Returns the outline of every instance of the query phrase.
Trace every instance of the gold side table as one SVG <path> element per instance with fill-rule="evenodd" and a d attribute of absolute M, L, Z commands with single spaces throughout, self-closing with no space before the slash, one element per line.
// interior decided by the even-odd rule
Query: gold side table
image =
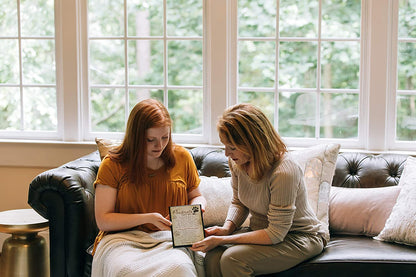
<path fill-rule="evenodd" d="M 19 209 L 0 212 L 0 232 L 11 234 L 11 236 L 4 241 L 0 258 L 0 276 L 5 277 L 49 277 L 49 259 L 47 242 L 44 237 L 38 235 L 38 232 L 48 229 L 48 220 L 44 218 L 32 209 Z"/>

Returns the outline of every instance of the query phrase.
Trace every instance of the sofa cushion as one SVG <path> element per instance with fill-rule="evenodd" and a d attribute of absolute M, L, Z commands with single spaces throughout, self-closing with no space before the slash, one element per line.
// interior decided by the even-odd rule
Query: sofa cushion
<path fill-rule="evenodd" d="M 291 151 L 290 153 L 303 169 L 309 202 L 318 218 L 322 223 L 326 231 L 326 239 L 329 239 L 329 226 L 328 213 L 330 189 L 335 170 L 335 166 L 339 152 L 340 144 L 320 144 L 304 149 Z"/>
<path fill-rule="evenodd" d="M 369 188 L 355 188 L 331 187 L 329 207 L 329 226 L 332 234 L 340 234 L 363 235 L 372 237 L 378 235 L 383 228 L 387 219 L 389 216 L 395 203 L 400 191 L 400 187 L 396 186 L 389 187 Z"/>
<path fill-rule="evenodd" d="M 387 241 L 416 246 L 416 158 L 410 156 L 406 160 L 402 174 L 398 185 L 401 189 L 400 193 L 389 217 L 386 222 L 384 228 L 376 238 L 380 240 Z"/>

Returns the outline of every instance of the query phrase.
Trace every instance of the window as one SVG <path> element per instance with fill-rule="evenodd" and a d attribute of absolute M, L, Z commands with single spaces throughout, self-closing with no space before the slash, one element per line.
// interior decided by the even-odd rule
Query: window
<path fill-rule="evenodd" d="M 280 0 L 277 7 L 276 1 L 258 1 L 244 0 L 238 2 L 238 85 L 237 102 L 250 102 L 259 106 L 263 109 L 283 137 L 290 138 L 358 139 L 358 120 L 360 85 L 359 81 L 360 67 L 361 1 L 357 0 L 344 1 L 340 0 L 311 1 L 307 0 Z"/>
<path fill-rule="evenodd" d="M 322 142 L 340 142 L 343 148 L 357 148 L 371 150 L 416 150 L 414 142 L 416 134 L 416 102 L 415 71 L 416 51 L 415 0 L 130 0 L 24 0 L 8 1 L 2 0 L 0 43 L 2 62 L 0 66 L 0 138 L 15 138 L 55 140 L 66 142 L 90 142 L 97 136 L 120 138 L 124 130 L 128 114 L 135 103 L 146 97 L 157 98 L 168 107 L 174 122 L 174 140 L 179 143 L 196 143 L 217 144 L 216 120 L 227 106 L 242 102 L 250 102 L 261 107 L 290 146 L 305 146 Z"/>
<path fill-rule="evenodd" d="M 18 0 L 16 1 L 1 1 L 2 12 L 0 14 L 0 68 L 0 136 L 56 138 L 58 129 L 57 114 L 57 93 L 56 78 L 54 12 L 54 0 Z"/>
<path fill-rule="evenodd" d="M 160 100 L 169 109 L 173 122 L 173 132 L 178 135 L 183 134 L 203 135 L 203 76 L 204 72 L 203 53 L 203 0 L 130 0 L 126 1 L 88 0 L 89 66 L 89 97 L 90 105 L 88 126 L 92 135 L 102 132 L 123 132 L 129 113 L 135 104 L 144 98 L 154 98 Z"/>
<path fill-rule="evenodd" d="M 416 0 L 399 0 L 398 32 L 397 63 L 396 110 L 396 141 L 416 141 Z"/>

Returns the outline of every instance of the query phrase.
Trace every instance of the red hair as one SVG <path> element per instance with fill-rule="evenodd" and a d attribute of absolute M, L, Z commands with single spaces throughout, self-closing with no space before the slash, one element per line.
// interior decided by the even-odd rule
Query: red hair
<path fill-rule="evenodd" d="M 110 151 L 110 158 L 114 160 L 127 165 L 128 169 L 128 176 L 131 183 L 143 183 L 145 175 L 143 171 L 145 171 L 147 167 L 146 131 L 150 128 L 164 127 L 168 126 L 170 128 L 169 137 L 169 141 L 161 155 L 161 157 L 167 169 L 171 169 L 175 165 L 175 161 L 173 153 L 173 145 L 171 135 L 172 120 L 165 106 L 158 101 L 153 99 L 146 99 L 136 104 L 130 113 L 128 120 L 124 138 L 120 146 Z"/>

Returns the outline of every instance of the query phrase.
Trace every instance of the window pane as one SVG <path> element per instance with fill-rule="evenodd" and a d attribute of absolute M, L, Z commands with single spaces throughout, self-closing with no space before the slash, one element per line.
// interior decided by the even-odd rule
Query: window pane
<path fill-rule="evenodd" d="M 17 36 L 18 32 L 17 13 L 17 1 L 4 0 L 0 0 L 0 36 Z"/>
<path fill-rule="evenodd" d="M 18 136 L 22 138 L 33 138 L 33 136 L 28 137 L 25 131 L 36 131 L 41 138 L 44 133 L 49 137 L 57 135 L 58 118 L 57 107 L 56 73 L 55 16 L 55 0 L 30 0 L 10 1 L 0 0 L 1 7 L 0 16 L 0 114 L 0 129 L 5 137 L 10 137 L 9 131 L 21 131 Z"/>
<path fill-rule="evenodd" d="M 173 121 L 173 133 L 190 134 L 202 134 L 202 121 L 204 109 L 203 108 L 203 95 L 202 90 L 168 90 L 168 109 L 170 114 Z"/>
<path fill-rule="evenodd" d="M 274 93 L 272 92 L 266 92 L 244 91 L 239 91 L 238 96 L 238 102 L 241 103 L 250 103 L 260 108 L 265 114 L 272 123 L 273 125 L 274 121 Z"/>
<path fill-rule="evenodd" d="M 147 37 L 148 36 L 163 36 L 163 0 L 127 0 L 128 24 L 128 35 L 131 36 Z"/>
<path fill-rule="evenodd" d="M 333 94 L 323 93 L 321 96 L 320 129 L 320 136 L 323 138 L 354 138 L 358 137 L 358 106 L 359 98 L 358 94 L 334 93 Z"/>
<path fill-rule="evenodd" d="M 20 0 L 21 22 L 21 32 L 22 36 L 54 36 L 54 0 Z"/>
<path fill-rule="evenodd" d="M 155 99 L 163 103 L 163 90 L 153 89 L 141 89 L 137 88 L 139 89 L 130 89 L 129 92 L 129 111 L 131 111 L 136 104 L 141 101 L 150 98 Z"/>
<path fill-rule="evenodd" d="M 314 42 L 281 42 L 279 50 L 279 84 L 284 88 L 316 88 L 317 48 L 317 44 Z"/>
<path fill-rule="evenodd" d="M 22 40 L 22 52 L 23 82 L 26 84 L 54 84 L 56 79 L 55 68 L 55 44 L 54 40 L 36 40 L 28 39 L 26 40 Z"/>
<path fill-rule="evenodd" d="M 301 137 L 308 138 L 315 137 L 316 115 L 316 94 L 308 93 L 303 93 L 281 92 L 279 95 L 279 135 L 286 137 Z"/>
<path fill-rule="evenodd" d="M 6 39 L 1 39 L 0 42 L 0 83 L 7 84 L 5 83 L 12 84 L 19 84 L 19 63 L 18 40 Z"/>
<path fill-rule="evenodd" d="M 90 61 L 89 72 L 90 82 L 93 84 L 125 84 L 124 59 L 124 42 L 120 40 L 95 40 L 90 42 Z"/>
<path fill-rule="evenodd" d="M 142 85 L 146 84 L 153 85 L 163 85 L 163 41 L 143 40 L 135 40 L 133 41 L 128 41 L 129 61 L 129 84 L 136 85 Z"/>
<path fill-rule="evenodd" d="M 88 0 L 88 31 L 90 37 L 107 36 L 124 36 L 124 0 Z"/>
<path fill-rule="evenodd" d="M 56 130 L 57 126 L 57 111 L 56 88 L 51 88 L 27 87 L 23 89 L 24 109 L 24 130 L 41 131 L 52 131 Z"/>
<path fill-rule="evenodd" d="M 19 88 L 4 87 L 0 87 L 0 130 L 20 130 L 20 122 L 21 118 L 20 109 L 20 97 Z"/>
<path fill-rule="evenodd" d="M 239 41 L 239 62 L 238 66 L 239 76 L 239 85 L 243 87 L 273 87 L 275 82 L 275 42 L 243 41 Z"/>
<path fill-rule="evenodd" d="M 154 98 L 172 108 L 178 121 L 174 132 L 202 134 L 203 61 L 203 0 L 117 0 L 122 11 L 124 7 L 127 15 L 114 15 L 121 22 L 107 27 L 107 14 L 112 14 L 115 6 L 107 5 L 88 13 L 98 35 L 102 34 L 114 36 L 118 34 L 109 30 L 116 30 L 115 26 L 127 27 L 128 36 L 107 38 L 89 37 L 89 83 L 91 94 L 91 121 L 93 131 L 116 132 L 123 132 L 129 112 L 137 102 L 149 98 Z M 98 107 L 105 107 L 111 103 L 111 112 Z M 90 0 L 90 6 L 102 2 L 95 0 Z M 175 91 L 171 86 L 183 86 Z M 118 110 L 122 102 L 123 111 Z M 115 116 L 114 120 L 110 120 L 108 116 Z M 192 87 L 187 90 L 182 87 Z M 172 36 L 181 36 L 176 39 Z M 100 92 L 105 95 L 99 96 Z M 104 33 L 103 28 L 107 28 Z"/>
<path fill-rule="evenodd" d="M 403 90 L 416 90 L 416 43 L 399 43 L 398 48 L 398 89 Z"/>
<path fill-rule="evenodd" d="M 239 0 L 238 3 L 238 22 L 239 28 L 238 33 L 240 37 L 275 37 L 276 33 L 276 1 L 272 0 L 263 1 Z"/>
<path fill-rule="evenodd" d="M 396 135 L 398 140 L 409 141 L 416 141 L 416 95 L 399 95 L 397 103 L 397 131 Z"/>
<path fill-rule="evenodd" d="M 317 37 L 318 33 L 318 17 L 319 9 L 317 0 L 280 0 L 279 5 L 279 27 L 280 37 Z"/>
<path fill-rule="evenodd" d="M 399 37 L 401 37 L 416 38 L 416 0 L 399 0 Z"/>
<path fill-rule="evenodd" d="M 361 0 L 322 0 L 322 37 L 327 37 L 360 38 L 361 18 Z"/>
<path fill-rule="evenodd" d="M 203 70 L 202 41 L 192 41 L 187 40 L 183 41 L 168 41 L 168 85 L 186 85 L 190 86 L 194 85 L 201 86 L 203 82 Z"/>
<path fill-rule="evenodd" d="M 321 67 L 322 81 L 321 86 L 324 88 L 342 88 L 359 89 L 359 76 L 360 54 L 360 42 L 322 42 L 322 58 Z"/>
<path fill-rule="evenodd" d="M 202 17 L 203 13 L 202 7 L 203 1 L 201 0 L 167 0 L 167 36 L 202 36 Z"/>
<path fill-rule="evenodd" d="M 116 132 L 120 132 L 124 131 L 125 125 L 125 101 L 124 90 L 120 89 L 108 89 L 92 88 L 91 91 L 91 125 L 92 131 Z"/>

